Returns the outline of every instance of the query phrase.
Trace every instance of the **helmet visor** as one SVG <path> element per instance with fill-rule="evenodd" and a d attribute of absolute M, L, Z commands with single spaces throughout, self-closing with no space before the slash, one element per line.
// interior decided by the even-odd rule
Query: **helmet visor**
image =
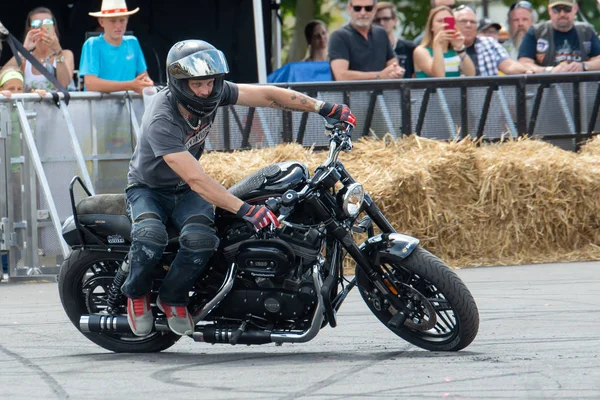
<path fill-rule="evenodd" d="M 175 79 L 182 79 L 197 78 L 201 79 L 205 77 L 208 78 L 217 75 L 222 75 L 229 72 L 228 64 L 223 53 L 220 50 L 213 49 L 209 50 L 203 50 L 189 55 L 179 60 L 172 63 L 168 66 L 168 71 L 171 77 Z"/>

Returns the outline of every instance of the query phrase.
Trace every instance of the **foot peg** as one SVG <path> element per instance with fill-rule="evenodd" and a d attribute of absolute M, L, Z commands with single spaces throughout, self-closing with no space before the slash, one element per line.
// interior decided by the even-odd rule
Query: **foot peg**
<path fill-rule="evenodd" d="M 401 312 L 398 312 L 389 320 L 387 324 L 389 328 L 399 329 L 403 326 L 406 320 L 406 316 Z"/>
<path fill-rule="evenodd" d="M 230 344 L 235 346 L 242 335 L 246 328 L 246 321 L 244 321 L 240 326 L 232 335 L 229 341 Z"/>

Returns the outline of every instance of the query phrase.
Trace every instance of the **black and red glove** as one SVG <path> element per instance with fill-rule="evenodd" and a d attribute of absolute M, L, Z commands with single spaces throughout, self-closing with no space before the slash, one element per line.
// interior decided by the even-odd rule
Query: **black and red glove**
<path fill-rule="evenodd" d="M 341 104 L 342 105 L 326 102 L 324 102 L 320 110 L 319 114 L 325 118 L 328 125 L 334 125 L 340 122 L 346 123 L 354 127 L 356 124 L 356 119 L 347 105 Z"/>
<path fill-rule="evenodd" d="M 250 223 L 258 230 L 267 227 L 272 224 L 276 227 L 279 227 L 279 222 L 275 214 L 265 206 L 261 206 L 251 205 L 244 202 L 243 204 L 236 214 L 239 217 Z"/>

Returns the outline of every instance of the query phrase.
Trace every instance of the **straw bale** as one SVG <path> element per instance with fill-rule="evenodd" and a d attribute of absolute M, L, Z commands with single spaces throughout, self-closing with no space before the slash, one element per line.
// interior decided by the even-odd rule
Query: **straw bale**
<path fill-rule="evenodd" d="M 581 147 L 580 153 L 586 155 L 591 155 L 600 156 L 600 135 L 597 135 L 586 143 L 586 144 Z"/>
<path fill-rule="evenodd" d="M 355 143 L 354 152 L 341 154 L 340 159 L 357 180 L 362 183 L 398 231 L 421 239 L 422 245 L 455 267 L 459 267 L 600 259 L 600 141 L 596 138 L 584 146 L 579 154 L 565 151 L 542 141 L 524 139 L 488 145 L 479 145 L 471 140 L 448 143 L 411 136 L 396 141 L 387 137 L 383 140 L 363 139 Z M 211 153 L 201 159 L 206 171 L 228 187 L 246 175 L 268 164 L 293 159 L 306 163 L 311 170 L 327 158 L 327 154 L 287 143 L 273 148 L 225 153 Z"/>

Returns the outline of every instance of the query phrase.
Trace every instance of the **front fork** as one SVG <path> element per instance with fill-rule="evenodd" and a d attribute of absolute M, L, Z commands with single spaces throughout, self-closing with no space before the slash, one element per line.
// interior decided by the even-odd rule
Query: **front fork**
<path fill-rule="evenodd" d="M 381 270 L 373 268 L 379 266 L 379 249 L 388 245 L 390 236 L 406 236 L 396 234 L 393 227 L 370 197 L 366 193 L 364 203 L 364 210 L 384 234 L 370 238 L 371 243 L 367 242 L 364 247 L 357 246 L 348 229 L 331 217 L 327 209 L 316 196 L 311 196 L 305 200 L 313 206 L 317 214 L 323 221 L 328 233 L 333 235 L 356 262 L 372 283 L 392 305 L 397 312 L 389 323 L 394 327 L 401 326 L 406 318 L 411 312 L 398 297 L 399 290 L 390 279 L 384 279 Z M 338 307 L 355 284 L 351 284 L 342 292 L 338 296 L 334 302 L 334 309 Z M 418 240 L 414 239 L 404 248 L 407 257 L 418 244 Z M 366 256 L 371 252 L 375 254 L 375 258 Z"/>

